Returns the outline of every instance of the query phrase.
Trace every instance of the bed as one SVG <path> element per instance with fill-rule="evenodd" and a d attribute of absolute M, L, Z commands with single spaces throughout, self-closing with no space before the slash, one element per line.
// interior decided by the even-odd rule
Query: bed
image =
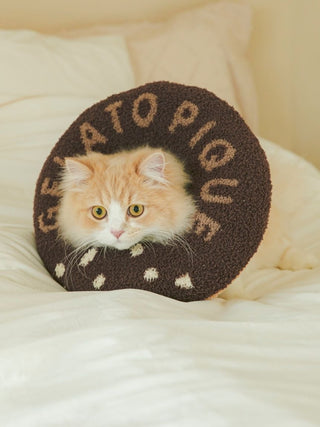
<path fill-rule="evenodd" d="M 35 248 L 32 220 L 32 208 L 35 183 L 42 165 L 51 148 L 71 122 L 86 108 L 98 100 L 148 81 L 164 79 L 208 88 L 237 108 L 253 130 L 258 133 L 257 102 L 249 64 L 244 55 L 250 34 L 251 9 L 242 5 L 217 3 L 177 14 L 164 22 L 106 26 L 46 35 L 28 30 L 0 30 L 1 67 L 0 72 L 0 236 L 0 426 L 173 426 L 318 426 L 320 422 L 320 266 L 320 175 L 318 170 L 302 158 L 265 139 L 259 138 L 269 160 L 274 189 L 273 202 L 287 217 L 286 236 L 303 254 L 310 254 L 310 265 L 297 265 L 296 270 L 279 269 L 273 255 L 284 248 L 276 239 L 272 250 L 258 251 L 246 270 L 217 298 L 200 302 L 184 303 L 147 292 L 131 289 L 108 292 L 66 292 L 46 271 Z M 186 36 L 191 21 L 195 27 L 191 37 Z M 209 39 L 199 51 L 197 43 Z"/>

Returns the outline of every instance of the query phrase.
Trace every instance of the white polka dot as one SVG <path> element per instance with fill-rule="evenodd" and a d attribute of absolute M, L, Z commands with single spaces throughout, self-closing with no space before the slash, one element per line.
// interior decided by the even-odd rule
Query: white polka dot
<path fill-rule="evenodd" d="M 190 277 L 188 273 L 185 273 L 187 274 L 181 276 L 175 280 L 175 284 L 178 288 L 179 287 L 186 289 L 189 289 L 194 288 L 194 287 L 191 281 Z"/>
<path fill-rule="evenodd" d="M 58 263 L 55 268 L 55 273 L 58 278 L 60 278 L 64 275 L 65 271 L 65 265 L 62 263 Z"/>
<path fill-rule="evenodd" d="M 97 249 L 95 248 L 91 248 L 83 255 L 80 261 L 79 266 L 84 267 L 86 267 L 94 258 L 97 252 Z"/>
<path fill-rule="evenodd" d="M 104 284 L 106 279 L 104 275 L 103 274 L 99 274 L 94 280 L 93 283 L 93 287 L 96 289 L 100 289 Z"/>
<path fill-rule="evenodd" d="M 144 250 L 143 246 L 139 243 L 135 245 L 130 249 L 131 256 L 134 257 L 138 256 L 142 254 Z"/>
<path fill-rule="evenodd" d="M 152 281 L 157 279 L 159 275 L 159 274 L 156 268 L 152 267 L 153 268 L 148 268 L 144 273 L 144 279 L 147 281 Z"/>

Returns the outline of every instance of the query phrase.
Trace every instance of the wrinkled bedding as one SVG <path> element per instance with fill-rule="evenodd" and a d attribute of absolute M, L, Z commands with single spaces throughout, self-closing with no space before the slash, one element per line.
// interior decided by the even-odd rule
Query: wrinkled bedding
<path fill-rule="evenodd" d="M 185 426 L 318 426 L 320 422 L 320 270 L 282 271 L 276 268 L 258 269 L 247 275 L 235 297 L 223 296 L 210 301 L 183 303 L 154 294 L 136 290 L 125 290 L 109 292 L 65 292 L 49 275 L 43 266 L 35 249 L 32 225 L 32 206 L 35 181 L 49 150 L 76 116 L 95 100 L 88 97 L 48 96 L 15 100 L 0 109 L 0 198 L 0 426 L 9 426 Z M 292 236 L 303 248 L 320 256 L 320 175 L 312 166 L 296 156 L 267 141 L 261 141 L 271 164 L 281 165 L 281 175 L 288 186 L 282 197 L 293 221 Z"/>

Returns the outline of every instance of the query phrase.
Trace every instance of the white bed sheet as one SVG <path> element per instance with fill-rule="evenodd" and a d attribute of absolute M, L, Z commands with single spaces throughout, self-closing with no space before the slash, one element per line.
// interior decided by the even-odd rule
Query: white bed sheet
<path fill-rule="evenodd" d="M 274 269 L 258 270 L 249 275 L 237 299 L 216 298 L 210 301 L 183 303 L 142 291 L 132 290 L 73 293 L 65 292 L 49 275 L 41 263 L 34 246 L 32 223 L 32 207 L 35 182 L 43 162 L 52 146 L 74 118 L 95 99 L 87 98 L 50 96 L 18 100 L 0 109 L 0 198 L 0 421 L 1 426 L 172 426 L 318 426 L 320 422 L 320 268 L 293 272 Z M 266 141 L 262 141 L 271 164 L 279 164 L 288 184 L 295 179 L 302 184 L 294 205 L 298 207 L 293 235 L 304 248 L 320 255 L 320 174 L 301 159 Z"/>

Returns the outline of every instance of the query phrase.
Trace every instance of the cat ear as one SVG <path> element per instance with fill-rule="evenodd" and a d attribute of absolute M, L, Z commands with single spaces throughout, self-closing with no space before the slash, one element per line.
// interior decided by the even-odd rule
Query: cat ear
<path fill-rule="evenodd" d="M 157 152 L 152 154 L 146 158 L 142 161 L 139 167 L 139 172 L 146 177 L 157 182 L 165 184 L 168 183 L 164 176 L 165 164 L 166 163 L 164 154 L 161 152 Z"/>
<path fill-rule="evenodd" d="M 80 184 L 85 182 L 89 179 L 92 174 L 92 172 L 90 168 L 79 160 L 74 158 L 65 158 L 64 176 L 63 177 L 65 182 L 72 185 L 76 184 Z"/>

